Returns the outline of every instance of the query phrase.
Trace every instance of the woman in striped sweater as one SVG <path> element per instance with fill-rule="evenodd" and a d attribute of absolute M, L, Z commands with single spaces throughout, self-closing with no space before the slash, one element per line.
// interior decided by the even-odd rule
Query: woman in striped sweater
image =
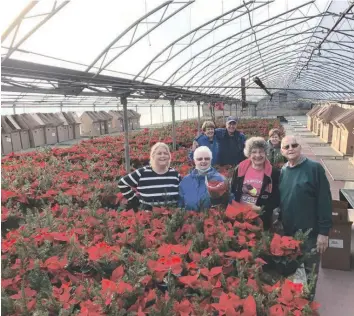
<path fill-rule="evenodd" d="M 131 173 L 121 178 L 118 183 L 121 192 L 128 201 L 127 209 L 134 209 L 136 212 L 138 209 L 151 211 L 153 206 L 160 206 L 177 205 L 179 194 L 179 185 L 181 178 L 177 171 L 170 167 L 171 156 L 169 148 L 165 143 L 158 142 L 151 148 L 150 157 L 150 166 L 146 166 L 138 169 Z"/>

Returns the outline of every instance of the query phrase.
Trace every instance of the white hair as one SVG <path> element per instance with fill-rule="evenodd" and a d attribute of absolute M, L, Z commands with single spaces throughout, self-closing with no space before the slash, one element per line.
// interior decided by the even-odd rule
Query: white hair
<path fill-rule="evenodd" d="M 194 160 L 196 156 L 200 153 L 207 153 L 210 158 L 212 159 L 212 153 L 210 149 L 206 146 L 201 146 L 197 148 L 194 152 Z"/>

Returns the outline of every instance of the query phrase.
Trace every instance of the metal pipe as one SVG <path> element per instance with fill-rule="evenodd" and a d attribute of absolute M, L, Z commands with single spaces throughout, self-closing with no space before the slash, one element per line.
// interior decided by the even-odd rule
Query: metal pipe
<path fill-rule="evenodd" d="M 173 147 L 173 151 L 177 150 L 176 149 L 176 136 L 175 119 L 175 100 L 173 99 L 171 99 L 170 102 L 172 114 L 172 133 Z"/>
<path fill-rule="evenodd" d="M 130 164 L 129 145 L 129 130 L 128 121 L 127 102 L 127 97 L 121 97 L 120 100 L 120 102 L 123 106 L 123 114 L 124 134 L 124 138 L 125 158 L 125 164 L 126 172 L 129 173 L 130 171 Z"/>
<path fill-rule="evenodd" d="M 326 40 L 328 37 L 335 29 L 342 20 L 342 19 L 346 17 L 346 16 L 351 10 L 354 6 L 354 3 L 350 5 L 349 6 L 345 12 L 343 13 L 342 14 L 334 25 L 328 32 L 326 35 L 318 45 L 313 49 L 307 62 L 301 69 L 298 74 L 300 75 L 302 71 L 306 68 L 307 69 L 310 62 L 315 51 L 318 50 L 320 53 L 321 46 Z"/>
<path fill-rule="evenodd" d="M 3 62 L 9 58 L 12 54 L 14 52 L 33 34 L 43 25 L 49 20 L 58 12 L 65 6 L 69 3 L 69 1 L 65 1 L 62 3 L 50 13 L 40 22 L 25 35 L 24 36 L 14 47 L 10 48 L 6 55 L 2 60 L 2 62 Z"/>
<path fill-rule="evenodd" d="M 197 101 L 198 117 L 198 121 L 197 136 L 201 135 L 200 134 L 200 127 L 201 129 L 200 124 L 200 101 Z"/>
<path fill-rule="evenodd" d="M 6 39 L 7 37 L 17 25 L 21 23 L 26 14 L 31 11 L 31 9 L 39 2 L 37 1 L 32 1 L 28 3 L 28 4 L 21 12 L 17 17 L 9 26 L 3 33 L 1 36 L 1 42 L 3 43 Z"/>

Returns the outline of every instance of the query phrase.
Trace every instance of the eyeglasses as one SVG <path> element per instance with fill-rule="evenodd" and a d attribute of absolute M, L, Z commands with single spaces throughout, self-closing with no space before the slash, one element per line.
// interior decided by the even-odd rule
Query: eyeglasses
<path fill-rule="evenodd" d="M 210 157 L 198 157 L 200 158 L 196 158 L 195 160 L 200 161 L 205 160 L 206 161 L 210 161 L 211 160 Z"/>
<path fill-rule="evenodd" d="M 288 150 L 290 147 L 294 149 L 298 147 L 300 145 L 297 143 L 293 143 L 295 144 L 289 144 L 282 147 L 283 149 Z"/>

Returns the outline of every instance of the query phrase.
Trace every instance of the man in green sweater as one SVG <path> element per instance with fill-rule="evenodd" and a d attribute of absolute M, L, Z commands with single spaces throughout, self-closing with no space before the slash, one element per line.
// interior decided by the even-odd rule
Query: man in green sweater
<path fill-rule="evenodd" d="M 281 211 L 280 216 L 285 235 L 293 236 L 298 230 L 306 231 L 311 229 L 308 242 L 305 250 L 311 252 L 311 249 L 316 248 L 318 252 L 305 263 L 305 270 L 309 273 L 315 263 L 315 272 L 318 273 L 320 256 L 328 248 L 328 235 L 329 231 L 332 226 L 332 201 L 330 187 L 325 171 L 321 164 L 312 160 L 308 159 L 301 154 L 301 146 L 294 136 L 285 136 L 281 143 L 281 149 L 282 155 L 289 161 L 282 168 L 279 187 L 280 193 L 280 207 Z M 310 298 L 314 299 L 315 287 L 314 288 Z"/>

